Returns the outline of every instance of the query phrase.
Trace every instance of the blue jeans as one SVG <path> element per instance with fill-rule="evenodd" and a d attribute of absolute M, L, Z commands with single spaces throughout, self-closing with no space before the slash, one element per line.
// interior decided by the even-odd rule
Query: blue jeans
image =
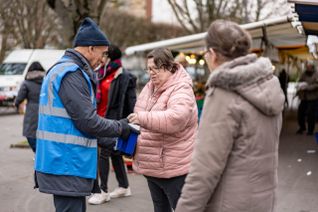
<path fill-rule="evenodd" d="M 29 145 L 34 153 L 36 152 L 36 138 L 27 137 L 27 142 L 28 140 Z"/>

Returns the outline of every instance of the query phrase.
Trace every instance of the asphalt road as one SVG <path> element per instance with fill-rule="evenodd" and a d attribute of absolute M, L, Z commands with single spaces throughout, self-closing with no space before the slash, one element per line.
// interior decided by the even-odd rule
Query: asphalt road
<path fill-rule="evenodd" d="M 1 130 L 0 137 L 0 206 L 0 212 L 47 212 L 54 211 L 52 197 L 51 195 L 43 194 L 33 189 L 33 154 L 31 149 L 26 149 L 10 148 L 10 144 L 15 144 L 27 139 L 21 136 L 22 130 L 23 115 L 12 114 L 10 110 L 10 115 L 0 115 L 0 126 Z M 131 212 L 152 211 L 153 208 L 145 177 L 133 173 L 128 175 L 133 195 L 129 197 L 114 199 L 107 203 L 102 205 L 94 206 L 88 205 L 87 211 L 96 212 L 104 211 L 105 212 Z M 110 175 L 109 189 L 112 190 L 117 186 L 113 171 Z"/>
<path fill-rule="evenodd" d="M 314 137 L 303 135 L 295 135 L 296 126 L 294 117 L 287 118 L 284 123 L 280 148 L 279 181 L 277 192 L 277 203 L 275 212 L 318 212 L 318 153 L 318 149 Z M 21 136 L 23 116 L 15 114 L 11 111 L 4 111 L 0 117 L 0 173 L 0 212 L 47 212 L 54 211 L 52 199 L 51 195 L 43 194 L 33 189 L 33 152 L 29 149 L 24 149 L 10 148 L 10 144 L 14 144 L 26 139 Z M 105 204 L 97 206 L 88 205 L 87 211 L 96 212 L 104 211 L 115 212 L 144 212 L 153 211 L 152 203 L 146 182 L 143 176 L 135 174 L 129 174 L 129 180 L 132 188 L 133 196 L 119 199 L 114 199 Z M 111 190 L 116 187 L 116 182 L 113 171 L 111 172 L 109 186 Z"/>

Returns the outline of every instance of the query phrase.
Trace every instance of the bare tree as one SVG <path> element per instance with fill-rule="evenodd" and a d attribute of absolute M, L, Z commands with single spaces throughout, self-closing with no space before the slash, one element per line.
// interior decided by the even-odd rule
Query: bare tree
<path fill-rule="evenodd" d="M 278 11 L 282 12 L 282 6 L 287 4 L 285 0 L 279 0 L 275 1 L 269 0 L 167 0 L 171 7 L 177 19 L 180 24 L 187 32 L 192 33 L 202 32 L 206 30 L 212 21 L 218 19 L 226 19 L 235 21 L 239 23 L 246 23 L 260 20 L 267 17 L 271 16 Z M 283 11 L 286 13 L 286 10 Z"/>
<path fill-rule="evenodd" d="M 82 20 L 86 17 L 91 17 L 99 24 L 100 22 L 107 4 L 112 4 L 118 6 L 120 0 L 61 0 L 46 0 L 49 6 L 54 10 L 58 17 L 63 28 L 62 32 L 65 43 L 67 46 L 71 46 L 72 41 Z"/>
<path fill-rule="evenodd" d="M 116 44 L 124 48 L 132 45 L 136 45 L 142 43 L 150 42 L 181 36 L 186 34 L 185 30 L 181 27 L 164 24 L 156 24 L 146 21 L 142 18 L 139 18 L 114 9 L 107 12 L 103 17 L 100 23 L 101 28 L 105 31 L 107 35 L 111 42 Z"/>
<path fill-rule="evenodd" d="M 0 62 L 2 62 L 5 56 L 5 54 L 8 48 L 8 39 L 9 33 L 8 29 L 10 29 L 9 22 L 4 19 L 7 17 L 7 12 L 9 12 L 2 7 L 4 2 L 5 1 L 1 0 L 0 3 L 0 29 L 1 39 L 0 58 Z"/>
<path fill-rule="evenodd" d="M 59 39 L 56 29 L 56 18 L 54 13 L 49 8 L 44 0 L 12 0 L 8 1 L 2 0 L 0 6 L 0 31 L 2 39 L 1 43 L 0 60 L 2 60 L 4 56 L 6 51 L 14 46 L 20 46 L 23 48 L 43 48 L 47 45 L 56 45 Z"/>

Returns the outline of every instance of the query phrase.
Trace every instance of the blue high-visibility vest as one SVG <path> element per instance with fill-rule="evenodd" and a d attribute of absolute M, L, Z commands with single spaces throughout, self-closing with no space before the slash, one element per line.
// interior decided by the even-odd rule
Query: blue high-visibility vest
<path fill-rule="evenodd" d="M 80 69 L 82 72 L 90 89 L 90 95 L 93 107 L 96 107 L 96 102 L 93 88 L 88 75 L 77 65 L 65 56 L 49 71 L 49 73 L 44 79 L 41 89 L 39 107 L 39 114 L 37 134 L 37 147 L 35 163 L 35 170 L 44 173 L 58 175 L 76 176 L 86 178 L 96 178 L 97 168 L 97 142 L 96 138 L 87 135 L 76 128 L 73 121 L 68 114 L 58 94 L 63 77 L 70 72 L 74 72 Z"/>

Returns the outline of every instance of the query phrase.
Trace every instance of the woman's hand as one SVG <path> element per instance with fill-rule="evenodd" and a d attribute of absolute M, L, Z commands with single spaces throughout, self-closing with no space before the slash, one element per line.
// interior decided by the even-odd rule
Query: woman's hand
<path fill-rule="evenodd" d="M 139 121 L 137 113 L 131 113 L 127 118 L 129 122 L 135 124 L 139 125 Z"/>

